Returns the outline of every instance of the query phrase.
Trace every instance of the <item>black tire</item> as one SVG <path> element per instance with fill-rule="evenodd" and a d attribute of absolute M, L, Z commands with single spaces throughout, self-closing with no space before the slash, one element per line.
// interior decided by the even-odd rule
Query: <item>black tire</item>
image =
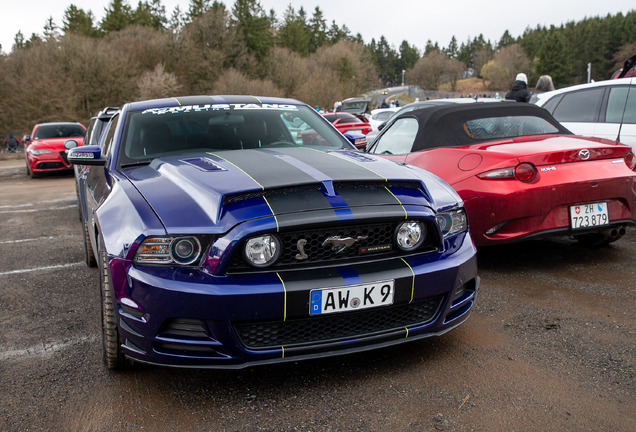
<path fill-rule="evenodd" d="M 90 240 L 88 228 L 88 223 L 85 221 L 83 221 L 83 238 L 84 242 L 85 262 L 89 267 L 97 267 L 97 262 Z"/>
<path fill-rule="evenodd" d="M 99 241 L 99 268 L 100 290 L 101 313 L 102 323 L 102 360 L 108 369 L 121 369 L 131 364 L 126 360 L 121 347 L 121 341 L 117 324 L 117 317 L 114 310 L 112 299 L 112 291 L 109 273 L 108 272 L 108 260 L 103 241 L 100 236 Z"/>
<path fill-rule="evenodd" d="M 32 179 L 37 178 L 40 176 L 38 173 L 35 173 L 31 171 L 28 160 L 26 162 L 26 169 L 27 173 Z"/>

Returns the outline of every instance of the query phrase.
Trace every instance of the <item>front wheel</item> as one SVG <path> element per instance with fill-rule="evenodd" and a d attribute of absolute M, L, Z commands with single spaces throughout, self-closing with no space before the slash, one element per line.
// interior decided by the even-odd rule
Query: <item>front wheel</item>
<path fill-rule="evenodd" d="M 121 347 L 121 341 L 117 324 L 117 317 L 113 305 L 112 291 L 108 269 L 108 260 L 103 241 L 100 235 L 99 242 L 99 262 L 101 313 L 102 323 L 102 358 L 104 363 L 108 369 L 120 369 L 131 364 L 126 360 Z"/>

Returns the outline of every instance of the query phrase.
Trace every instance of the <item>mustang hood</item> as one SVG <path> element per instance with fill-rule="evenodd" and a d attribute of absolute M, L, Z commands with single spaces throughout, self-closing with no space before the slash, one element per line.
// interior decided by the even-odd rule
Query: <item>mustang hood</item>
<path fill-rule="evenodd" d="M 122 171 L 140 192 L 161 220 L 169 233 L 221 233 L 238 223 L 246 220 L 319 210 L 335 211 L 366 206 L 391 205 L 395 206 L 426 205 L 435 209 L 457 203 L 460 199 L 450 188 L 428 173 L 413 170 L 380 158 L 348 150 L 319 150 L 308 148 L 282 148 L 229 151 L 156 159 L 148 166 Z"/>

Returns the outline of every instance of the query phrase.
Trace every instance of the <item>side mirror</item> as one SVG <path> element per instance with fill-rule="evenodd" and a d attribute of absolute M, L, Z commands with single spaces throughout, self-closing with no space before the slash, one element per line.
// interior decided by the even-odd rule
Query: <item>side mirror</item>
<path fill-rule="evenodd" d="M 68 151 L 67 157 L 69 162 L 74 165 L 83 165 L 104 166 L 106 163 L 106 159 L 101 159 L 101 148 L 97 145 L 93 145 L 89 146 L 84 146 L 72 148 Z M 68 142 L 75 142 L 70 140 L 65 143 L 65 147 Z"/>
<path fill-rule="evenodd" d="M 349 142 L 355 146 L 358 150 L 362 150 L 363 151 L 365 149 L 367 145 L 366 136 L 362 134 L 354 133 L 345 133 L 344 135 L 348 140 Z"/>
<path fill-rule="evenodd" d="M 69 140 L 64 143 L 64 147 L 68 150 L 78 147 L 78 143 L 74 140 Z"/>

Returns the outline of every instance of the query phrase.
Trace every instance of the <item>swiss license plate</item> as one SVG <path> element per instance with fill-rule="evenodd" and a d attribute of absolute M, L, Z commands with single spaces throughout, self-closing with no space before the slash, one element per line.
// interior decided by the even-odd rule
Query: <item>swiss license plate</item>
<path fill-rule="evenodd" d="M 572 229 L 581 229 L 609 224 L 609 218 L 607 202 L 597 202 L 599 203 L 584 204 L 580 205 L 570 206 L 570 225 Z"/>
<path fill-rule="evenodd" d="M 394 280 L 378 282 L 343 287 L 312 290 L 310 294 L 310 315 L 316 315 L 341 312 L 351 311 L 389 305 L 393 304 L 394 294 Z"/>

